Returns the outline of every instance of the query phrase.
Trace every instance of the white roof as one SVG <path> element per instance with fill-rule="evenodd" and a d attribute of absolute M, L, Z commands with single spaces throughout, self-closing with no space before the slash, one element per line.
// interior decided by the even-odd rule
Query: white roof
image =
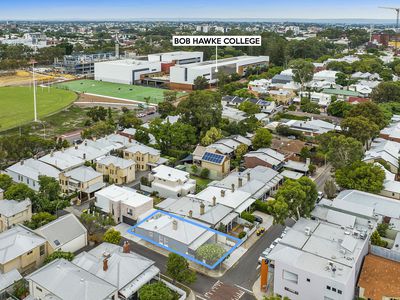
<path fill-rule="evenodd" d="M 389 198 L 383 196 L 377 195 L 355 190 L 346 190 L 339 193 L 334 201 L 334 205 L 337 205 L 337 202 L 351 203 L 366 207 L 366 208 L 373 209 L 374 213 L 383 216 L 394 218 L 400 218 L 400 201 Z"/>
<path fill-rule="evenodd" d="M 153 200 L 152 198 L 139 193 L 135 190 L 131 188 L 127 187 L 122 187 L 114 185 L 111 185 L 107 187 L 96 192 L 95 195 L 96 197 L 101 196 L 106 198 L 114 202 L 121 202 L 131 207 L 138 207 Z"/>
<path fill-rule="evenodd" d="M 78 145 L 71 147 L 64 150 L 64 153 L 69 154 L 75 157 L 82 159 L 86 161 L 91 161 L 99 158 L 109 153 L 109 150 L 104 148 L 96 148 L 94 147 L 86 141 Z"/>
<path fill-rule="evenodd" d="M 133 160 L 129 160 L 115 156 L 109 155 L 107 156 L 102 158 L 98 160 L 97 161 L 98 164 L 100 164 L 108 166 L 112 164 L 117 167 L 121 168 L 122 169 L 128 168 L 135 165 L 136 164 Z"/>
<path fill-rule="evenodd" d="M 81 223 L 76 216 L 70 213 L 59 218 L 35 230 L 35 232 L 44 237 L 45 237 L 54 250 L 60 248 L 66 244 L 83 235 L 87 236 L 87 231 L 85 227 Z"/>
<path fill-rule="evenodd" d="M 113 294 L 117 291 L 117 287 L 113 285 L 70 262 L 64 259 L 57 259 L 26 277 L 28 281 L 32 281 L 60 299 L 65 300 L 75 299 L 84 300 L 102 300 L 109 299 L 109 296 Z"/>
<path fill-rule="evenodd" d="M 14 282 L 19 280 L 23 278 L 22 277 L 20 273 L 16 269 L 12 269 L 12 270 L 6 273 L 0 273 L 0 293 L 9 287 L 14 284 Z"/>
<path fill-rule="evenodd" d="M 158 155 L 160 155 L 160 151 L 151 147 L 145 145 L 137 142 L 135 142 L 135 144 L 124 151 L 132 153 L 136 153 L 138 152 L 143 154 L 148 153 L 155 156 Z"/>
<path fill-rule="evenodd" d="M 0 200 L 0 216 L 3 215 L 3 216 L 10 217 L 22 212 L 28 209 L 29 206 L 31 206 L 31 200 L 27 199 L 23 201 L 9 200 Z"/>
<path fill-rule="evenodd" d="M 4 232 L 0 233 L 0 264 L 4 264 L 28 252 L 41 245 L 46 243 L 45 239 L 21 225 L 16 225 L 16 226 Z"/>
<path fill-rule="evenodd" d="M 138 225 L 138 227 L 149 231 L 157 232 L 162 235 L 182 243 L 189 246 L 193 242 L 200 237 L 205 234 L 209 235 L 209 234 L 213 235 L 216 234 L 204 228 L 176 218 L 173 218 L 165 214 L 161 213 L 156 213 L 153 217 Z M 197 221 L 191 220 L 191 221 L 208 228 L 208 225 Z M 177 228 L 173 230 L 173 221 L 177 221 Z"/>
<path fill-rule="evenodd" d="M 55 168 L 54 167 L 36 159 L 31 158 L 26 160 L 23 160 L 7 168 L 5 172 L 13 172 L 21 175 L 31 179 L 35 181 L 39 181 L 39 176 L 46 176 L 58 179 L 60 171 Z"/>
<path fill-rule="evenodd" d="M 81 166 L 65 173 L 65 176 L 78 181 L 81 182 L 86 182 L 94 179 L 103 176 L 102 174 L 94 170 L 92 167 Z"/>
<path fill-rule="evenodd" d="M 40 158 L 39 160 L 53 166 L 62 171 L 65 170 L 77 167 L 83 165 L 85 161 L 82 159 L 71 155 L 61 151 L 56 151 Z"/>
<path fill-rule="evenodd" d="M 135 292 L 142 286 L 147 283 L 161 271 L 154 265 L 154 261 L 148 259 L 134 252 L 124 253 L 121 246 L 108 243 L 103 243 L 88 252 L 84 252 L 78 255 L 73 261 L 73 263 L 85 270 L 113 285 L 118 287 L 120 293 L 122 293 L 127 299 Z M 108 270 L 104 272 L 103 267 L 104 252 L 110 255 L 108 259 Z"/>
<path fill-rule="evenodd" d="M 282 154 L 269 148 L 260 148 L 260 149 L 253 151 L 251 151 L 244 155 L 246 157 L 255 157 L 268 163 L 272 165 L 277 165 L 283 162 L 285 158 L 286 157 Z"/>
<path fill-rule="evenodd" d="M 154 177 L 158 178 L 163 180 L 176 182 L 178 181 L 182 181 L 182 182 L 186 181 L 189 177 L 189 173 L 184 171 L 179 170 L 174 168 L 163 165 L 161 165 L 152 169 L 152 173 Z"/>
<path fill-rule="evenodd" d="M 248 199 L 252 199 L 253 203 L 256 199 L 251 198 L 251 194 L 240 190 L 236 189 L 232 192 L 232 189 L 221 188 L 213 186 L 210 186 L 205 189 L 196 195 L 195 196 L 196 198 L 204 201 L 208 201 L 209 203 L 213 203 L 213 198 L 215 195 L 216 202 L 231 208 L 236 209 L 242 204 L 246 202 Z M 226 195 L 222 196 L 222 194 L 224 191 Z"/>

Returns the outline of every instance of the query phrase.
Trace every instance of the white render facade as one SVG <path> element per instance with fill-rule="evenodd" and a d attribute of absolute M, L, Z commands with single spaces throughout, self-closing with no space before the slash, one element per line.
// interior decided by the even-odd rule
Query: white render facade
<path fill-rule="evenodd" d="M 171 83 L 180 84 L 193 85 L 196 78 L 200 76 L 205 77 L 210 83 L 214 83 L 217 78 L 215 70 L 216 66 L 215 61 L 205 61 L 198 63 L 190 64 L 171 67 L 170 72 L 170 79 Z M 238 57 L 234 57 L 230 58 L 222 59 L 218 61 L 218 70 L 222 71 L 227 74 L 231 74 L 236 73 L 242 74 L 247 67 L 251 66 L 260 65 L 264 65 L 268 64 L 269 60 L 269 56 L 242 56 Z"/>
<path fill-rule="evenodd" d="M 161 197 L 166 198 L 170 197 L 177 198 L 188 195 L 189 193 L 194 194 L 196 190 L 196 181 L 190 178 L 189 172 L 182 171 L 177 169 L 162 165 L 160 165 L 152 170 L 151 174 L 149 174 L 149 180 L 151 183 L 151 190 L 157 192 Z"/>
<path fill-rule="evenodd" d="M 368 252 L 368 238 L 372 231 L 375 223 L 372 219 L 357 216 L 334 209 L 318 207 L 318 221 L 301 219 L 291 228 L 287 229 L 287 233 L 267 256 L 270 266 L 269 272 L 273 274 L 274 293 L 288 297 L 292 300 L 350 300 L 354 299 L 356 286 L 363 259 Z"/>
<path fill-rule="evenodd" d="M 143 60 L 125 59 L 127 60 L 120 60 L 103 62 L 95 63 L 94 67 L 95 69 L 95 80 L 117 83 L 124 84 L 133 84 L 140 80 L 140 76 L 145 74 L 156 73 L 161 71 L 161 63 L 156 61 L 155 62 L 151 62 Z"/>

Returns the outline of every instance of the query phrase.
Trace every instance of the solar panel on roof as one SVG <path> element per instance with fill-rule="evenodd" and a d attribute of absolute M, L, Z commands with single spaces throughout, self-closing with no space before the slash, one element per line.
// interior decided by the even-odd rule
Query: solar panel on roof
<path fill-rule="evenodd" d="M 203 160 L 218 164 L 222 163 L 224 156 L 219 154 L 211 153 L 207 152 L 203 155 L 202 160 Z"/>

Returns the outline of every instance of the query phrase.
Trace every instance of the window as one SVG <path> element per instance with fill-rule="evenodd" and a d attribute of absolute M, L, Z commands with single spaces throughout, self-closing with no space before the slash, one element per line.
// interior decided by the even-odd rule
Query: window
<path fill-rule="evenodd" d="M 341 296 L 342 292 L 341 290 L 337 290 L 338 294 L 340 294 Z"/>
<path fill-rule="evenodd" d="M 42 289 L 37 286 L 36 285 L 36 289 L 41 292 L 42 292 Z"/>
<path fill-rule="evenodd" d="M 336 288 L 332 288 L 332 291 L 335 292 L 336 292 Z"/>
<path fill-rule="evenodd" d="M 26 254 L 29 255 L 33 253 L 33 251 L 30 251 Z"/>
<path fill-rule="evenodd" d="M 127 214 L 131 216 L 133 215 L 133 213 L 132 209 L 128 208 L 127 210 Z"/>
<path fill-rule="evenodd" d="M 326 286 L 327 291 L 328 290 L 331 290 L 331 287 L 330 286 Z"/>
<path fill-rule="evenodd" d="M 306 282 L 310 282 L 310 279 L 309 278 L 305 279 L 308 281 Z"/>
<path fill-rule="evenodd" d="M 294 273 L 284 270 L 283 269 L 283 273 L 282 275 L 284 280 L 286 280 L 297 284 L 298 282 L 298 275 Z"/>
<path fill-rule="evenodd" d="M 45 245 L 41 245 L 40 248 L 40 256 L 43 256 L 45 253 Z"/>

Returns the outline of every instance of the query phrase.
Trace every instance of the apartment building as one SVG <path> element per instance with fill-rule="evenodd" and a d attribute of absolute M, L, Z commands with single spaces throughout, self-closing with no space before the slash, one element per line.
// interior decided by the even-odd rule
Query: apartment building
<path fill-rule="evenodd" d="M 106 185 L 103 181 L 103 174 L 95 171 L 92 167 L 81 166 L 70 171 L 60 173 L 59 180 L 60 185 L 63 193 L 68 194 L 77 193 L 77 199 L 79 204 L 82 201 L 89 200 L 94 197 L 94 193 L 104 187 Z"/>
<path fill-rule="evenodd" d="M 372 231 L 367 219 L 332 210 L 328 210 L 326 217 L 328 221 L 301 219 L 291 228 L 287 228 L 287 233 L 267 256 L 270 278 L 273 282 L 274 293 L 282 296 L 286 296 L 293 300 L 301 300 L 305 299 L 314 300 L 353 300 L 355 295 L 355 288 L 364 257 L 368 252 L 368 237 Z"/>
<path fill-rule="evenodd" d="M 21 224 L 26 221 L 30 221 L 32 216 L 32 205 L 31 200 L 27 199 L 22 201 L 8 200 L 0 200 L 0 232 L 2 232 L 9 229 L 13 226 L 17 224 Z"/>
<path fill-rule="evenodd" d="M 105 181 L 112 183 L 121 184 L 132 183 L 135 179 L 136 163 L 132 160 L 125 159 L 110 155 L 99 159 L 96 163 L 96 171 L 103 174 Z"/>
<path fill-rule="evenodd" d="M 154 168 L 148 177 L 150 185 L 150 187 L 142 186 L 146 189 L 153 192 L 157 192 L 160 197 L 166 198 L 170 197 L 174 198 L 178 198 L 190 194 L 194 194 L 196 190 L 196 181 L 190 178 L 190 173 L 176 169 L 168 166 L 161 165 Z"/>
<path fill-rule="evenodd" d="M 137 142 L 134 145 L 128 148 L 123 151 L 123 157 L 126 159 L 133 160 L 136 164 L 136 171 L 146 171 L 166 162 L 168 160 L 161 158 L 161 154 L 159 150 L 153 148 Z"/>
<path fill-rule="evenodd" d="M 95 205 L 104 213 L 111 215 L 116 223 L 121 223 L 121 222 L 132 225 L 136 223 L 139 216 L 145 213 L 153 208 L 153 198 L 144 195 L 139 193 L 135 190 L 127 187 L 120 187 L 115 185 L 111 185 L 95 193 L 96 200 Z"/>

